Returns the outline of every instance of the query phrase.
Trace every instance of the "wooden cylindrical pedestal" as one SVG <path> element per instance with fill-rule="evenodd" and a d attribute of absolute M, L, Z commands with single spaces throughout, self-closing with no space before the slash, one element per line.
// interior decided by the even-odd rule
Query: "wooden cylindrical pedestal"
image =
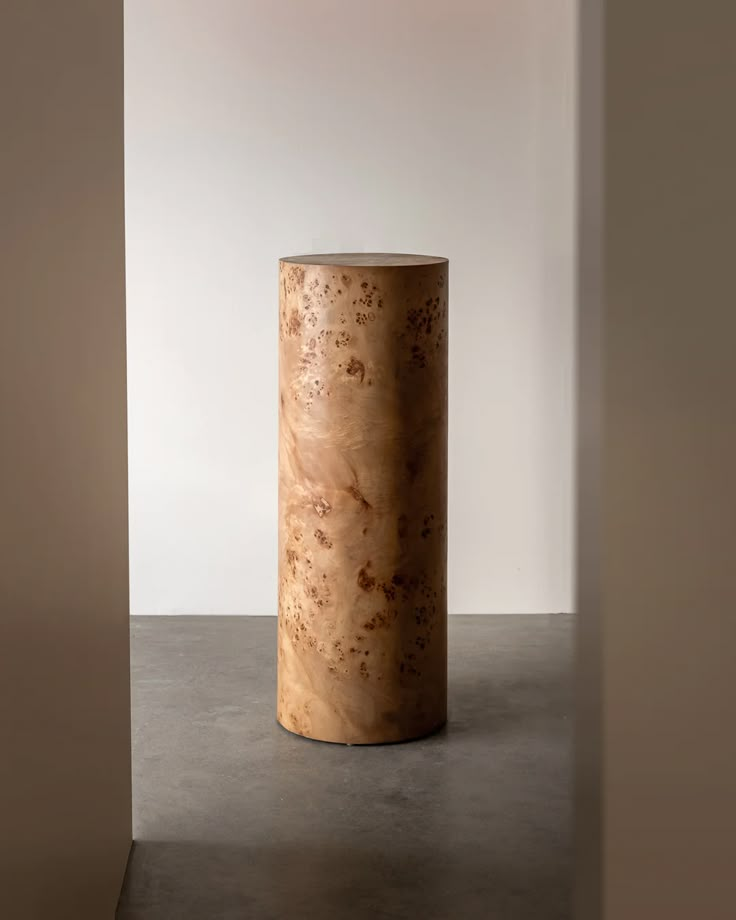
<path fill-rule="evenodd" d="M 423 736 L 446 722 L 447 621 L 446 576 L 448 260 L 442 258 L 388 254 L 333 254 L 291 257 L 280 260 L 280 352 L 278 721 L 288 730 L 315 739 L 353 744 L 398 741 Z"/>

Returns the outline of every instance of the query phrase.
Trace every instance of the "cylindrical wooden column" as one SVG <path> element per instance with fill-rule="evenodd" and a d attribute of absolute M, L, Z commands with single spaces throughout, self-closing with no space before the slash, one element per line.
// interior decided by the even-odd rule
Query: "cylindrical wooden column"
<path fill-rule="evenodd" d="M 406 740 L 426 734 L 445 723 L 447 687 L 446 586 L 448 260 L 443 258 L 392 254 L 331 254 L 291 257 L 280 260 L 280 328 L 278 720 L 288 730 L 315 739 L 353 744 Z"/>

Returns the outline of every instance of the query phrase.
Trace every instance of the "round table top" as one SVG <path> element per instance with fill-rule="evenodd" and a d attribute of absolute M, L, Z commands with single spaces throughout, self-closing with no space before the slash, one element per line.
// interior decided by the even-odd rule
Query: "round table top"
<path fill-rule="evenodd" d="M 427 255 L 396 253 L 325 253 L 320 254 L 309 254 L 284 257 L 279 261 L 305 265 L 325 265 L 347 267 L 405 267 L 438 264 L 447 262 L 447 258 Z"/>

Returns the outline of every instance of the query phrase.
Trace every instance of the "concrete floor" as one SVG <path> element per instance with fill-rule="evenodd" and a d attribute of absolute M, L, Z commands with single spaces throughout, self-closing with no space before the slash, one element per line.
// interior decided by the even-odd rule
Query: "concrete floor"
<path fill-rule="evenodd" d="M 568 616 L 455 616 L 450 618 L 450 722 L 440 733 L 420 741 L 390 746 L 350 747 L 307 741 L 286 732 L 275 724 L 275 618 L 139 617 L 132 620 L 134 845 L 117 916 L 119 920 L 447 920 L 565 920 L 571 916 L 571 702 L 572 618 Z"/>

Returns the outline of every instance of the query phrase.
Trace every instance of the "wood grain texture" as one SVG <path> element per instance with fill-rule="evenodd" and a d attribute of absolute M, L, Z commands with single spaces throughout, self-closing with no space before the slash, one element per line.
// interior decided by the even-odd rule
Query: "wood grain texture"
<path fill-rule="evenodd" d="M 447 607 L 446 586 L 448 262 L 440 258 L 388 254 L 298 256 L 280 260 L 280 360 L 278 721 L 289 730 L 315 739 L 353 744 L 395 741 L 422 736 L 443 724 L 446 718 Z"/>

